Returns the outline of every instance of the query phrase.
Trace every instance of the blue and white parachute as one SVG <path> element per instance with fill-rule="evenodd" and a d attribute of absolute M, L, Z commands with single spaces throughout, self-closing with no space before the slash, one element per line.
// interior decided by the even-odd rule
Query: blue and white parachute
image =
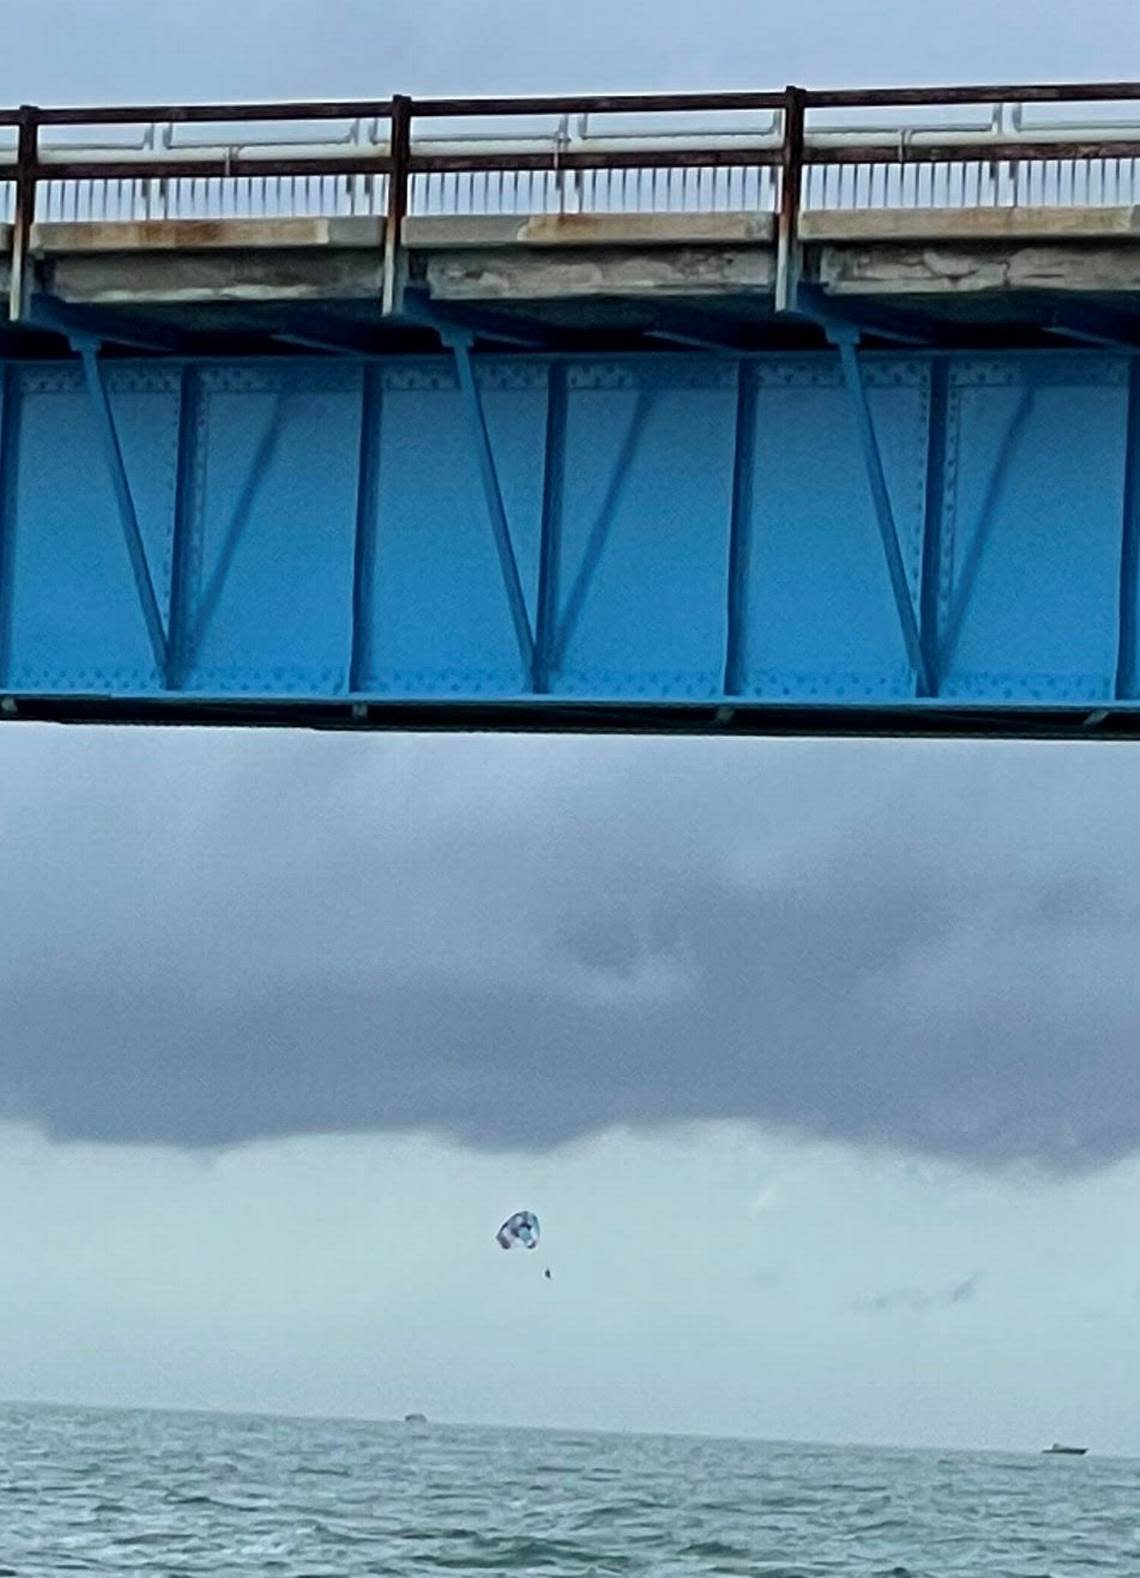
<path fill-rule="evenodd" d="M 536 1249 L 540 1241 L 541 1231 L 538 1218 L 532 1211 L 520 1211 L 509 1217 L 499 1229 L 496 1235 L 496 1241 L 502 1250 L 509 1250 L 520 1247 L 530 1250 Z"/>

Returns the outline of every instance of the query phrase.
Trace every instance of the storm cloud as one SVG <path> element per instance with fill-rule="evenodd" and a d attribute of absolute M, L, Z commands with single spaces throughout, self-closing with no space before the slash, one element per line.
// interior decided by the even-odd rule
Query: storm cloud
<path fill-rule="evenodd" d="M 0 733 L 4 898 L 0 919 L 0 1117 L 39 1125 L 54 1137 L 209 1147 L 280 1134 L 368 1129 L 437 1131 L 480 1146 L 543 1148 L 609 1128 L 742 1118 L 803 1134 L 994 1164 L 1025 1160 L 1056 1169 L 1090 1168 L 1140 1149 L 1140 754 L 1111 747 L 379 738 L 36 730 L 14 725 Z"/>

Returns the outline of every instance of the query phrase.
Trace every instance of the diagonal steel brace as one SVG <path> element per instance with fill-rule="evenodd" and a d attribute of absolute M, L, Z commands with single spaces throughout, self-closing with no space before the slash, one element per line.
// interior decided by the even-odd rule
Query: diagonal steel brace
<path fill-rule="evenodd" d="M 161 673 L 166 673 L 168 658 L 167 635 L 156 594 L 134 499 L 126 469 L 121 442 L 111 405 L 99 353 L 99 343 L 92 339 L 76 337 L 71 343 L 81 358 L 88 395 L 109 473 L 137 592 L 155 662 Z"/>
<path fill-rule="evenodd" d="M 931 678 L 903 558 L 880 449 L 857 351 L 858 330 L 828 323 L 826 333 L 839 352 L 846 386 L 850 395 L 871 496 L 909 664 L 916 677 L 920 695 L 931 695 Z"/>
<path fill-rule="evenodd" d="M 479 467 L 486 507 L 498 556 L 509 608 L 524 669 L 529 676 L 535 672 L 535 639 L 527 606 L 481 395 L 471 357 L 471 335 L 448 333 L 445 340 L 454 355 L 459 383 L 467 410 Z"/>

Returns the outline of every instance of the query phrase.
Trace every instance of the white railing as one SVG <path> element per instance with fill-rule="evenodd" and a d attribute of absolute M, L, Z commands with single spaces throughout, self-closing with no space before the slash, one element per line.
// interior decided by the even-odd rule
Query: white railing
<path fill-rule="evenodd" d="M 1140 87 L 917 90 L 843 94 L 802 92 L 566 100 L 386 102 L 367 106 L 320 105 L 0 112 L 0 219 L 10 224 L 304 217 L 646 214 L 780 213 L 786 227 L 800 210 L 1132 205 L 1140 192 Z"/>

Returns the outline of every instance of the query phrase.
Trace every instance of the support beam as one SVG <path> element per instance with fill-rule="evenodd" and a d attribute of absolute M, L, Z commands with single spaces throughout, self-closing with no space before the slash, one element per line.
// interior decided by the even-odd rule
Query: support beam
<path fill-rule="evenodd" d="M 881 538 L 888 573 L 897 609 L 907 658 L 916 678 L 918 695 L 929 695 L 931 683 L 899 540 L 879 445 L 863 379 L 854 335 L 836 334 L 833 342 L 837 346 L 852 406 L 874 511 Z"/>
<path fill-rule="evenodd" d="M 739 366 L 728 562 L 724 690 L 726 695 L 737 696 L 741 691 L 746 658 L 746 636 L 748 625 L 748 597 L 751 554 L 756 424 L 758 393 L 757 370 L 753 362 L 743 361 Z"/>
<path fill-rule="evenodd" d="M 785 89 L 783 111 L 783 136 L 780 173 L 780 204 L 777 219 L 777 250 L 775 292 L 775 305 L 778 312 L 793 310 L 799 283 L 802 255 L 798 233 L 804 169 L 806 95 L 803 89 L 790 85 Z"/>
<path fill-rule="evenodd" d="M 560 619 L 556 643 L 557 663 L 562 663 L 588 597 L 589 591 L 600 563 L 641 438 L 655 402 L 653 389 L 642 389 L 639 393 L 614 465 L 602 504 L 588 537 L 579 568 L 571 587 Z"/>
<path fill-rule="evenodd" d="M 547 414 L 540 547 L 539 579 L 532 686 L 535 695 L 549 694 L 552 656 L 557 631 L 562 549 L 562 524 L 568 403 L 567 372 L 564 362 L 551 362 L 548 373 Z"/>
<path fill-rule="evenodd" d="M 842 334 L 868 335 L 902 345 L 927 346 L 954 343 L 955 337 L 953 329 L 917 313 L 863 299 L 833 296 L 814 284 L 801 283 L 797 293 L 795 311 L 817 324 L 831 340 L 833 331 Z"/>
<path fill-rule="evenodd" d="M 201 643 L 215 614 L 242 538 L 252 515 L 258 491 L 278 452 L 285 428 L 289 401 L 289 389 L 287 385 L 280 389 L 270 417 L 255 451 L 218 552 L 213 569 L 199 599 L 191 639 L 195 648 Z"/>
<path fill-rule="evenodd" d="M 471 341 L 479 339 L 526 348 L 550 347 L 556 338 L 541 328 L 503 314 L 438 302 L 423 292 L 408 290 L 401 305 L 398 321 L 414 326 L 433 330 L 450 349 L 455 336 L 464 337 Z"/>
<path fill-rule="evenodd" d="M 1132 703 L 1099 709 L 1063 704 L 1027 707 L 983 703 L 933 706 L 758 701 L 732 705 L 669 701 L 585 701 L 563 696 L 509 701 L 380 698 L 364 702 L 320 697 L 91 695 L 83 692 L 34 692 L 0 695 L 0 722 L 34 721 L 75 724 L 301 728 L 323 731 L 473 732 L 581 735 L 882 739 L 1125 740 L 1140 742 L 1140 707 Z"/>
<path fill-rule="evenodd" d="M 927 429 L 927 451 L 924 490 L 924 512 L 919 615 L 919 625 L 925 661 L 926 687 L 918 694 L 933 698 L 939 694 L 941 656 L 942 552 L 949 404 L 949 365 L 946 360 L 936 357 L 930 360 Z"/>
<path fill-rule="evenodd" d="M 186 335 L 114 310 L 80 307 L 38 294 L 30 299 L 23 321 L 25 325 L 60 335 L 75 344 L 81 341 L 164 355 L 186 354 L 191 348 Z"/>
<path fill-rule="evenodd" d="M 410 168 L 412 102 L 408 96 L 398 94 L 393 96 L 390 117 L 390 163 L 385 224 L 381 310 L 385 316 L 391 316 L 398 308 L 402 291 L 404 269 L 403 230 L 407 209 Z"/>
<path fill-rule="evenodd" d="M 654 307 L 654 326 L 646 330 L 647 337 L 715 353 L 737 354 L 749 348 L 746 338 L 731 321 L 713 312 L 687 308 Z"/>
<path fill-rule="evenodd" d="M 18 371 L 6 363 L 0 372 L 0 687 L 7 686 L 11 668 L 11 622 L 15 572 L 14 545 L 14 529 L 16 517 L 18 469 L 16 462 L 19 449 L 22 396 Z"/>
<path fill-rule="evenodd" d="M 382 409 L 381 371 L 373 364 L 362 368 L 362 392 L 354 538 L 352 633 L 347 679 L 348 694 L 355 695 L 362 687 L 371 665 L 372 623 L 379 488 L 379 432 Z"/>
<path fill-rule="evenodd" d="M 1138 598 L 1140 594 L 1140 358 L 1133 358 L 1130 364 L 1125 442 L 1125 465 L 1119 594 L 1118 647 L 1114 683 L 1115 700 L 1124 701 L 1136 697 L 1137 683 Z"/>
<path fill-rule="evenodd" d="M 178 440 L 176 467 L 174 513 L 172 530 L 170 598 L 167 621 L 167 657 L 165 675 L 166 688 L 174 693 L 182 689 L 190 656 L 188 648 L 190 581 L 197 500 L 198 460 L 202 396 L 200 374 L 196 366 L 183 366 L 180 378 Z"/>
<path fill-rule="evenodd" d="M 458 334 L 450 340 L 460 387 L 466 407 L 483 489 L 485 503 L 498 556 L 509 608 L 524 671 L 529 678 L 535 670 L 535 643 L 490 438 L 485 411 L 472 360 L 470 339 Z"/>
<path fill-rule="evenodd" d="M 31 276 L 30 244 L 36 205 L 36 168 L 38 161 L 38 120 L 35 108 L 25 105 L 20 108 L 18 122 L 16 170 L 14 188 L 14 214 L 11 246 L 8 314 L 10 323 L 24 322 L 28 307 L 32 281 Z"/>
<path fill-rule="evenodd" d="M 1022 389 L 998 448 L 972 532 L 965 534 L 959 527 L 955 534 L 964 545 L 960 558 L 950 610 L 940 634 L 941 663 L 945 672 L 953 665 L 984 559 L 999 517 L 1013 462 L 1033 415 L 1036 391 L 1030 382 Z"/>
<path fill-rule="evenodd" d="M 1044 326 L 1047 332 L 1063 339 L 1093 346 L 1130 349 L 1140 347 L 1140 318 L 1129 313 L 1105 308 L 1093 303 L 1074 303 L 1064 304 L 1055 309 Z"/>
<path fill-rule="evenodd" d="M 134 580 L 156 667 L 164 677 L 167 669 L 167 640 L 151 574 L 136 507 L 126 471 L 124 456 L 103 373 L 97 342 L 82 339 L 74 344 L 81 358 L 90 403 L 116 502 Z"/>
<path fill-rule="evenodd" d="M 375 336 L 369 325 L 352 323 L 326 312 L 301 315 L 289 314 L 288 327 L 274 334 L 273 339 L 280 343 L 318 351 L 327 354 L 360 357 L 378 353 Z"/>

